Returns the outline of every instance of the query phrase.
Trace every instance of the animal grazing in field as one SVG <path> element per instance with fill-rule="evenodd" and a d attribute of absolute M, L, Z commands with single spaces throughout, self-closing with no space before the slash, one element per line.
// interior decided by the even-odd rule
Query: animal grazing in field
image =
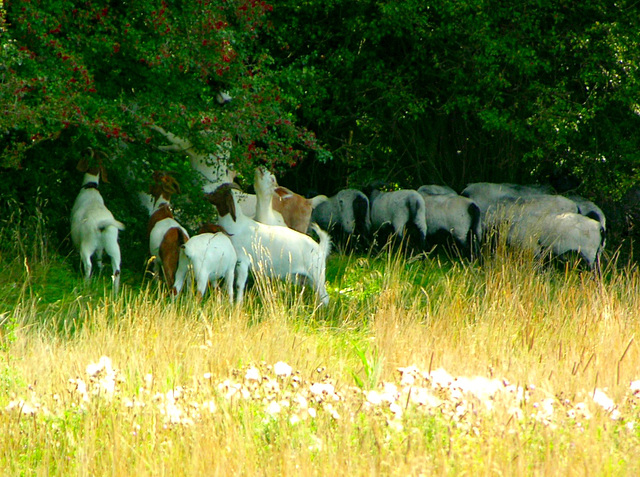
<path fill-rule="evenodd" d="M 426 223 L 428 240 L 436 244 L 442 241 L 446 243 L 452 238 L 462 254 L 472 258 L 478 257 L 479 244 L 482 237 L 482 228 L 479 207 L 471 199 L 459 195 L 452 189 L 444 186 L 430 185 L 423 185 L 418 190 L 425 202 Z M 444 240 L 439 240 L 441 235 Z"/>
<path fill-rule="evenodd" d="M 310 237 L 289 228 L 263 224 L 245 216 L 237 204 L 235 193 L 238 187 L 233 184 L 223 184 L 212 193 L 207 195 L 207 199 L 217 208 L 219 217 L 218 222 L 229 234 L 238 256 L 238 265 L 236 269 L 236 295 L 238 303 L 242 301 L 249 268 L 255 273 L 262 273 L 266 276 L 291 280 L 296 277 L 304 277 L 310 280 L 322 304 L 328 304 L 329 297 L 325 287 L 326 260 L 330 252 L 331 245 L 329 235 L 314 224 L 311 228 L 318 234 L 320 242 L 316 242 Z"/>
<path fill-rule="evenodd" d="M 570 212 L 536 214 L 532 212 L 523 214 L 521 218 L 513 224 L 509 232 L 509 243 L 518 245 L 533 251 L 537 257 L 547 253 L 560 257 L 571 252 L 579 254 L 590 268 L 600 275 L 600 260 L 606 237 L 605 229 L 599 222 L 581 214 Z"/>
<path fill-rule="evenodd" d="M 72 242 L 79 251 L 86 281 L 90 278 L 92 270 L 92 255 L 96 255 L 98 267 L 102 269 L 102 258 L 104 250 L 110 258 L 112 269 L 112 276 L 115 293 L 119 290 L 120 277 L 121 255 L 118 240 L 119 231 L 125 228 L 123 224 L 116 220 L 104 204 L 104 200 L 98 189 L 100 179 L 108 183 L 106 171 L 100 157 L 97 157 L 93 150 L 89 149 L 86 156 L 81 159 L 77 165 L 77 169 L 84 174 L 81 190 L 74 203 L 71 213 L 71 234 Z"/>
<path fill-rule="evenodd" d="M 161 269 L 170 292 L 175 296 L 181 291 L 175 287 L 176 272 L 179 266 L 182 247 L 189 239 L 189 234 L 174 218 L 170 203 L 171 196 L 180 192 L 180 187 L 176 180 L 166 173 L 156 172 L 153 177 L 154 183 L 151 188 L 151 195 L 154 200 L 153 210 L 148 223 L 149 244 L 151 256 L 155 257 L 154 268 L 157 273 Z"/>
<path fill-rule="evenodd" d="M 552 191 L 551 186 L 529 185 L 523 185 L 507 183 L 489 183 L 484 182 L 470 184 L 459 194 L 473 200 L 480 209 L 483 223 L 487 214 L 496 208 L 499 203 L 510 202 L 521 200 L 525 200 L 542 195 L 549 195 Z"/>
<path fill-rule="evenodd" d="M 199 234 L 192 237 L 181 247 L 181 256 L 175 280 L 175 288 L 179 294 L 183 285 L 189 264 L 192 265 L 196 283 L 197 293 L 200 300 L 205 294 L 209 282 L 216 283 L 220 278 L 224 280 L 229 301 L 233 304 L 235 268 L 237 261 L 237 254 L 228 234 L 221 225 L 207 224 L 200 229 Z"/>
<path fill-rule="evenodd" d="M 392 226 L 394 235 L 401 239 L 404 237 L 405 229 L 412 228 L 417 232 L 420 248 L 424 249 L 427 232 L 425 203 L 421 194 L 414 190 L 405 189 L 387 192 L 383 192 L 374 186 L 367 187 L 369 199 L 372 230 L 380 231 L 385 226 Z"/>
<path fill-rule="evenodd" d="M 355 236 L 362 238 L 367 238 L 371 228 L 371 220 L 370 215 L 369 200 L 363 192 L 355 189 L 345 189 L 340 191 L 332 197 L 328 197 L 324 195 L 319 195 L 310 199 L 313 206 L 313 210 L 311 220 L 317 223 L 322 228 L 346 239 Z"/>
<path fill-rule="evenodd" d="M 258 167 L 255 171 L 254 187 L 256 192 L 256 211 L 254 219 L 259 222 L 270 225 L 286 226 L 301 233 L 307 233 L 311 220 L 312 206 L 309 200 L 285 188 L 278 185 L 275 176 L 263 167 Z"/>
<path fill-rule="evenodd" d="M 606 231 L 606 218 L 604 213 L 601 208 L 597 206 L 594 202 L 588 200 L 580 196 L 575 195 L 571 195 L 567 197 L 576 203 L 579 213 L 599 222 Z"/>

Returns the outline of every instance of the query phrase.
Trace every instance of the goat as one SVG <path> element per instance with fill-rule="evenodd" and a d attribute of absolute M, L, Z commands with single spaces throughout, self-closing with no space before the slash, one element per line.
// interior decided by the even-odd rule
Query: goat
<path fill-rule="evenodd" d="M 259 222 L 270 225 L 286 226 L 301 233 L 307 233 L 311 220 L 312 206 L 309 200 L 285 188 L 278 185 L 274 175 L 262 167 L 258 167 L 255 171 L 254 187 L 256 191 L 256 210 L 254 219 Z"/>
<path fill-rule="evenodd" d="M 371 226 L 369 200 L 363 192 L 355 189 L 343 189 L 330 198 L 324 195 L 320 195 L 315 197 L 310 200 L 313 206 L 313 210 L 311 220 L 317 223 L 323 230 L 331 231 L 338 235 L 346 238 L 355 235 L 364 238 L 368 237 Z"/>
<path fill-rule="evenodd" d="M 189 233 L 175 220 L 170 204 L 171 196 L 176 193 L 180 193 L 179 185 L 174 178 L 165 173 L 157 172 L 153 176 L 154 184 L 151 188 L 151 194 L 154 199 L 154 206 L 148 224 L 149 244 L 151 256 L 156 258 L 154 265 L 156 272 L 161 268 L 171 294 L 176 295 L 181 291 L 175 287 L 176 272 L 180 265 L 182 247 L 189 239 Z"/>
<path fill-rule="evenodd" d="M 274 195 L 272 199 L 272 206 L 275 211 L 280 213 L 288 227 L 301 233 L 307 233 L 310 226 L 313 207 L 310 200 L 282 186 L 277 186 L 274 191 Z"/>
<path fill-rule="evenodd" d="M 262 167 L 255 168 L 254 181 L 254 186 L 257 200 L 256 205 L 256 211 L 254 219 L 258 222 L 269 225 L 280 226 L 287 226 L 286 222 L 281 214 L 274 210 L 273 203 L 274 195 L 277 183 L 274 175 Z"/>
<path fill-rule="evenodd" d="M 192 266 L 196 282 L 198 298 L 202 298 L 206 292 L 208 283 L 224 278 L 227 294 L 231 303 L 233 303 L 233 293 L 235 270 L 237 259 L 237 254 L 228 234 L 222 227 L 212 224 L 206 224 L 200 229 L 199 234 L 192 237 L 181 246 L 181 255 L 175 279 L 175 288 L 178 294 L 182 287 L 190 262 Z"/>
<path fill-rule="evenodd" d="M 480 217 L 480 210 L 473 200 L 459 195 L 448 187 L 432 185 L 423 185 L 418 190 L 425 202 L 426 225 L 429 239 L 437 243 L 437 235 L 444 235 L 446 240 L 453 238 L 463 254 L 472 259 L 478 255 L 478 248 L 482 235 L 482 229 Z"/>
<path fill-rule="evenodd" d="M 113 273 L 112 277 L 115 293 L 119 290 L 120 277 L 121 255 L 118 240 L 118 233 L 125 228 L 123 224 L 116 220 L 104 204 L 104 200 L 98 189 L 100 177 L 104 183 L 108 183 L 107 174 L 99 157 L 96 165 L 90 165 L 90 160 L 94 159 L 95 155 L 93 149 L 88 149 L 90 156 L 81 158 L 77 165 L 77 169 L 84 174 L 82 187 L 72 207 L 71 214 L 71 235 L 72 241 L 80 254 L 86 280 L 90 280 L 92 269 L 91 257 L 96 254 L 98 267 L 102 270 L 102 255 L 105 250 L 110 258 Z"/>
<path fill-rule="evenodd" d="M 401 190 L 387 192 L 383 192 L 373 186 L 368 186 L 371 221 L 372 230 L 380 231 L 384 226 L 391 225 L 395 234 L 398 238 L 402 239 L 404 235 L 404 231 L 407 226 L 412 225 L 416 230 L 419 236 L 420 247 L 424 248 L 427 232 L 425 203 L 421 194 L 414 190 L 405 189 Z"/>
<path fill-rule="evenodd" d="M 223 184 L 206 197 L 218 210 L 219 224 L 227 230 L 238 257 L 238 265 L 236 269 L 236 296 L 238 302 L 242 302 L 249 269 L 263 273 L 267 276 L 288 279 L 301 276 L 311 280 L 317 295 L 323 305 L 327 305 L 330 300 L 325 286 L 326 262 L 331 246 L 329 235 L 314 224 L 310 227 L 318 234 L 320 242 L 316 242 L 308 236 L 286 227 L 265 225 L 245 216 L 237 203 L 234 192 L 235 184 Z"/>

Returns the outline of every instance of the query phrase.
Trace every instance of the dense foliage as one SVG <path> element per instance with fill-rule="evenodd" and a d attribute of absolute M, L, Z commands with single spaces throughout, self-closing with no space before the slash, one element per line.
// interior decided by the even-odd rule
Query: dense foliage
<path fill-rule="evenodd" d="M 459 188 L 478 180 L 542 181 L 554 172 L 574 172 L 588 184 L 587 190 L 599 189 L 614 194 L 638 180 L 639 148 L 638 61 L 640 51 L 636 29 L 640 13 L 632 2 L 589 1 L 577 3 L 554 0 L 509 3 L 480 0 L 353 2 L 333 0 L 322 2 L 282 1 L 274 10 L 269 46 L 279 68 L 289 72 L 285 89 L 303 98 L 300 116 L 304 124 L 319 133 L 340 161 L 340 171 L 361 181 L 382 173 L 405 184 L 444 182 Z"/>
<path fill-rule="evenodd" d="M 264 1 L 250 0 L 224 1 L 195 0 L 180 2 L 154 1 L 117 2 L 61 0 L 53 1 L 6 1 L 2 37 L 2 101 L 4 113 L 0 118 L 1 165 L 4 169 L 0 195 L 33 208 L 38 195 L 48 206 L 53 228 L 63 237 L 68 231 L 67 214 L 81 178 L 74 168 L 81 151 L 89 146 L 110 152 L 113 188 L 106 195 L 115 195 L 113 189 L 127 192 L 109 200 L 111 210 L 128 225 L 132 237 L 144 236 L 131 228 L 144 223 L 144 216 L 139 216 L 134 191 L 145 190 L 153 170 L 162 168 L 174 171 L 185 188 L 192 184 L 188 162 L 180 155 L 171 155 L 157 149 L 168 141 L 150 128 L 154 124 L 189 140 L 202 150 L 215 151 L 228 140 L 233 142 L 232 159 L 240 171 L 248 171 L 256 161 L 289 166 L 311 151 L 322 153 L 313 134 L 295 125 L 287 98 L 273 84 L 269 57 L 255 48 L 271 6 Z M 226 90 L 235 99 L 223 109 L 216 100 L 216 94 Z M 198 194 L 186 192 L 183 207 L 198 208 Z"/>
<path fill-rule="evenodd" d="M 388 179 L 405 186 L 444 182 L 459 190 L 467 183 L 480 180 L 530 182 L 573 174 L 583 184 L 579 192 L 597 200 L 620 196 L 639 180 L 640 118 L 638 70 L 640 13 L 631 0 L 572 2 L 561 0 L 526 1 L 513 4 L 483 0 L 447 1 L 392 0 L 372 2 L 275 0 L 151 0 L 129 1 L 26 0 L 4 2 L 2 9 L 0 64 L 0 162 L 3 178 L 0 194 L 5 204 L 10 198 L 33 210 L 38 196 L 55 230 L 69 230 L 59 211 L 69 209 L 79 178 L 73 167 L 80 151 L 90 145 L 110 152 L 115 186 L 130 191 L 144 188 L 153 169 L 171 169 L 188 188 L 190 170 L 183 157 L 158 150 L 167 140 L 149 127 L 156 124 L 195 143 L 200 150 L 215 151 L 226 141 L 232 141 L 232 161 L 246 174 L 258 161 L 274 165 L 283 181 L 303 193 L 311 188 L 328 194 L 346 185 L 360 186 L 372 179 Z M 126 222 L 137 223 L 135 204 L 123 193 L 112 204 Z M 225 89 L 235 100 L 224 106 L 218 105 L 215 95 Z M 198 208 L 197 199 L 187 191 L 182 206 Z"/>

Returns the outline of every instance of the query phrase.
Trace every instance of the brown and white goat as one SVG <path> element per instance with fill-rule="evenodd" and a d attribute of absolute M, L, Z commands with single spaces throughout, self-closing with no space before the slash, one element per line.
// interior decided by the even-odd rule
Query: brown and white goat
<path fill-rule="evenodd" d="M 272 200 L 273 209 L 281 214 L 288 227 L 302 233 L 307 233 L 311 223 L 311 217 L 313 209 L 312 201 L 282 186 L 277 186 L 274 192 L 275 194 Z"/>
<path fill-rule="evenodd" d="M 121 258 L 120 249 L 118 243 L 118 234 L 120 230 L 124 230 L 124 225 L 116 220 L 104 204 L 103 198 L 98 190 L 100 178 L 108 184 L 108 179 L 101 158 L 96 156 L 93 150 L 89 149 L 86 156 L 81 159 L 77 165 L 77 169 L 84 174 L 81 190 L 74 203 L 71 213 L 71 234 L 72 242 L 79 251 L 86 281 L 90 278 L 92 270 L 91 257 L 96 254 L 98 267 L 102 269 L 102 257 L 105 250 L 110 258 L 113 275 L 114 292 L 117 292 L 119 287 Z"/>
<path fill-rule="evenodd" d="M 148 224 L 149 244 L 151 256 L 155 258 L 154 268 L 156 272 L 161 268 L 169 290 L 173 295 L 177 295 L 180 290 L 175 287 L 175 279 L 180 259 L 182 247 L 189 239 L 188 233 L 174 218 L 170 203 L 171 196 L 176 193 L 180 193 L 179 185 L 174 178 L 165 173 L 157 172 L 153 175 L 154 183 L 150 191 L 154 201 L 153 209 Z"/>

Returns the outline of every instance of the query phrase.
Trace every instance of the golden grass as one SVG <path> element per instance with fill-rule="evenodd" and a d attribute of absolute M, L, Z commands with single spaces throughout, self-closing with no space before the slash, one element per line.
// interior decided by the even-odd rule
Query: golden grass
<path fill-rule="evenodd" d="M 586 272 L 541 269 L 526 258 L 499 253 L 479 267 L 456 263 L 440 267 L 435 259 L 407 260 L 399 257 L 331 259 L 337 276 L 328 283 L 332 301 L 328 309 L 317 309 L 310 290 L 257 279 L 242 308 L 230 306 L 222 293 L 214 293 L 201 303 L 187 295 L 172 303 L 150 284 L 136 290 L 124 285 L 121 295 L 72 293 L 66 302 L 45 306 L 34 296 L 24 292 L 11 312 L 5 313 L 0 357 L 0 466 L 7 475 L 495 475 L 632 475 L 640 473 L 640 408 L 630 383 L 640 378 L 639 316 L 640 280 L 637 270 L 612 271 L 603 285 Z M 467 376 L 500 385 L 490 399 L 435 383 L 442 369 L 462 383 Z M 597 389 L 613 400 L 615 407 L 607 410 L 593 400 Z M 89 368 L 103 356 L 109 357 L 116 370 Z M 275 364 L 288 363 L 293 373 L 277 375 Z M 439 400 L 437 405 L 426 404 L 425 397 Z"/>

